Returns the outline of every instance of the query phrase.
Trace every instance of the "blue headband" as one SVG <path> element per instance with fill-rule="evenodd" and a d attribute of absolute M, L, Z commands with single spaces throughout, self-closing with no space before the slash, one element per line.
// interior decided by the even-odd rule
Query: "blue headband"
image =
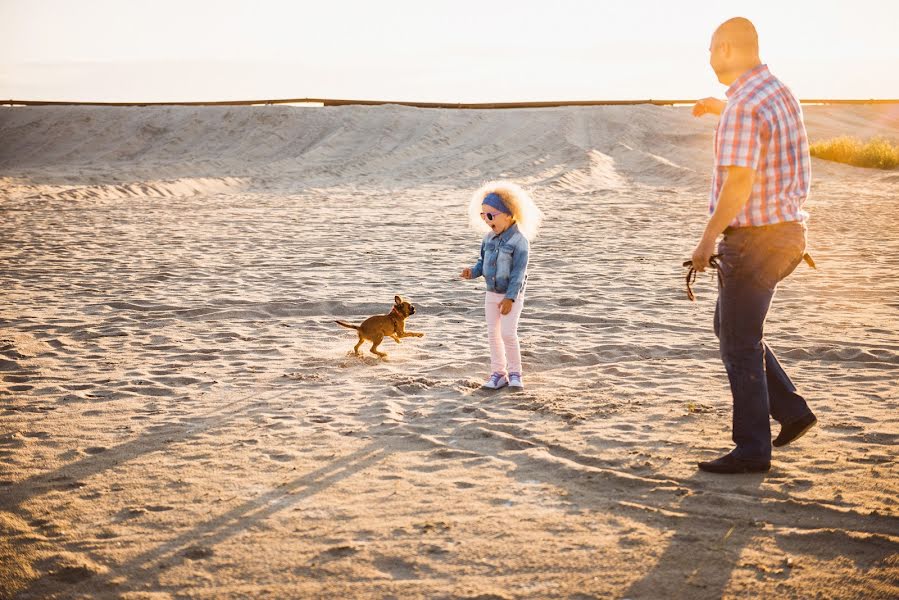
<path fill-rule="evenodd" d="M 490 193 L 483 199 L 482 204 L 490 206 L 496 209 L 505 214 L 511 215 L 512 213 L 505 204 L 502 199 L 498 194 L 494 193 Z"/>

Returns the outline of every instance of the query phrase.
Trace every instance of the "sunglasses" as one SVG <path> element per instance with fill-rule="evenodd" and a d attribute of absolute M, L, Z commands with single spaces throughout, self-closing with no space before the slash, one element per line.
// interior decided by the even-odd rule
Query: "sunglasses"
<path fill-rule="evenodd" d="M 499 212 L 494 213 L 490 212 L 481 212 L 480 215 L 482 219 L 486 219 L 488 221 L 492 221 L 498 217 L 499 215 L 504 214 Z"/>

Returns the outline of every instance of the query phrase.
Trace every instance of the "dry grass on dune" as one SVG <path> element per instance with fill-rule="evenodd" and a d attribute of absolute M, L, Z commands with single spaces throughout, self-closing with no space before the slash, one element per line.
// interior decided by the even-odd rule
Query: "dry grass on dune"
<path fill-rule="evenodd" d="M 895 145 L 883 137 L 876 137 L 864 142 L 855 137 L 847 136 L 839 137 L 811 144 L 810 149 L 811 156 L 860 167 L 886 169 L 892 169 L 899 166 L 899 145 Z"/>

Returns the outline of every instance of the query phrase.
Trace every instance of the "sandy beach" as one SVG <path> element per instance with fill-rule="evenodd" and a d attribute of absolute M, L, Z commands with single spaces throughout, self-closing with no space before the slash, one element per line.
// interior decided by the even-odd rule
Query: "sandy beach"
<path fill-rule="evenodd" d="M 599 599 L 604 598 L 896 598 L 899 588 L 899 171 L 878 171 L 813 160 L 810 245 L 818 270 L 801 265 L 780 287 L 766 328 L 766 338 L 819 418 L 819 425 L 794 445 L 775 450 L 771 473 L 727 477 L 697 472 L 696 463 L 730 449 L 731 398 L 711 324 L 716 291 L 711 275 L 699 277 L 696 303 L 686 300 L 683 267 L 705 224 L 715 120 L 692 118 L 687 107 L 623 106 L 503 110 L 428 110 L 394 106 L 266 107 L 3 107 L 0 115 L 0 598 L 120 598 L 128 600 L 195 598 Z M 475 261 L 480 237 L 467 227 L 467 198 L 484 180 L 508 178 L 530 189 L 547 218 L 532 250 L 521 334 L 526 390 L 479 390 L 489 367 L 481 282 L 461 281 L 458 272 Z M 811 141 L 842 135 L 899 137 L 899 105 L 805 107 Z M 406 324 L 426 337 L 382 344 L 390 359 L 351 355 L 355 333 L 334 324 L 390 311 L 395 293 L 408 297 L 418 309 Z"/>

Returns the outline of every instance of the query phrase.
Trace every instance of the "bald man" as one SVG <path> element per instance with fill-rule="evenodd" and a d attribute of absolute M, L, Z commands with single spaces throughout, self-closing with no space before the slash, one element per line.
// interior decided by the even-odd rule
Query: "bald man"
<path fill-rule="evenodd" d="M 713 34 L 710 47 L 710 64 L 720 82 L 728 87 L 725 101 L 709 97 L 696 103 L 692 113 L 698 117 L 707 114 L 720 115 L 715 138 L 715 163 L 709 210 L 711 215 L 690 260 L 698 272 L 708 268 L 719 236 L 724 235 L 717 247 L 718 267 L 721 277 L 713 325 L 733 397 L 733 450 L 722 457 L 698 465 L 701 470 L 717 473 L 767 472 L 770 468 L 772 445 L 769 413 L 782 427 L 772 446 L 779 447 L 793 442 L 815 425 L 816 418 L 766 343 L 763 334 L 765 320 L 778 283 L 797 267 L 805 253 L 808 214 L 802 209 L 810 188 L 810 163 L 807 137 L 799 104 L 791 91 L 760 62 L 757 30 L 747 18 L 733 18 L 720 25 Z"/>

